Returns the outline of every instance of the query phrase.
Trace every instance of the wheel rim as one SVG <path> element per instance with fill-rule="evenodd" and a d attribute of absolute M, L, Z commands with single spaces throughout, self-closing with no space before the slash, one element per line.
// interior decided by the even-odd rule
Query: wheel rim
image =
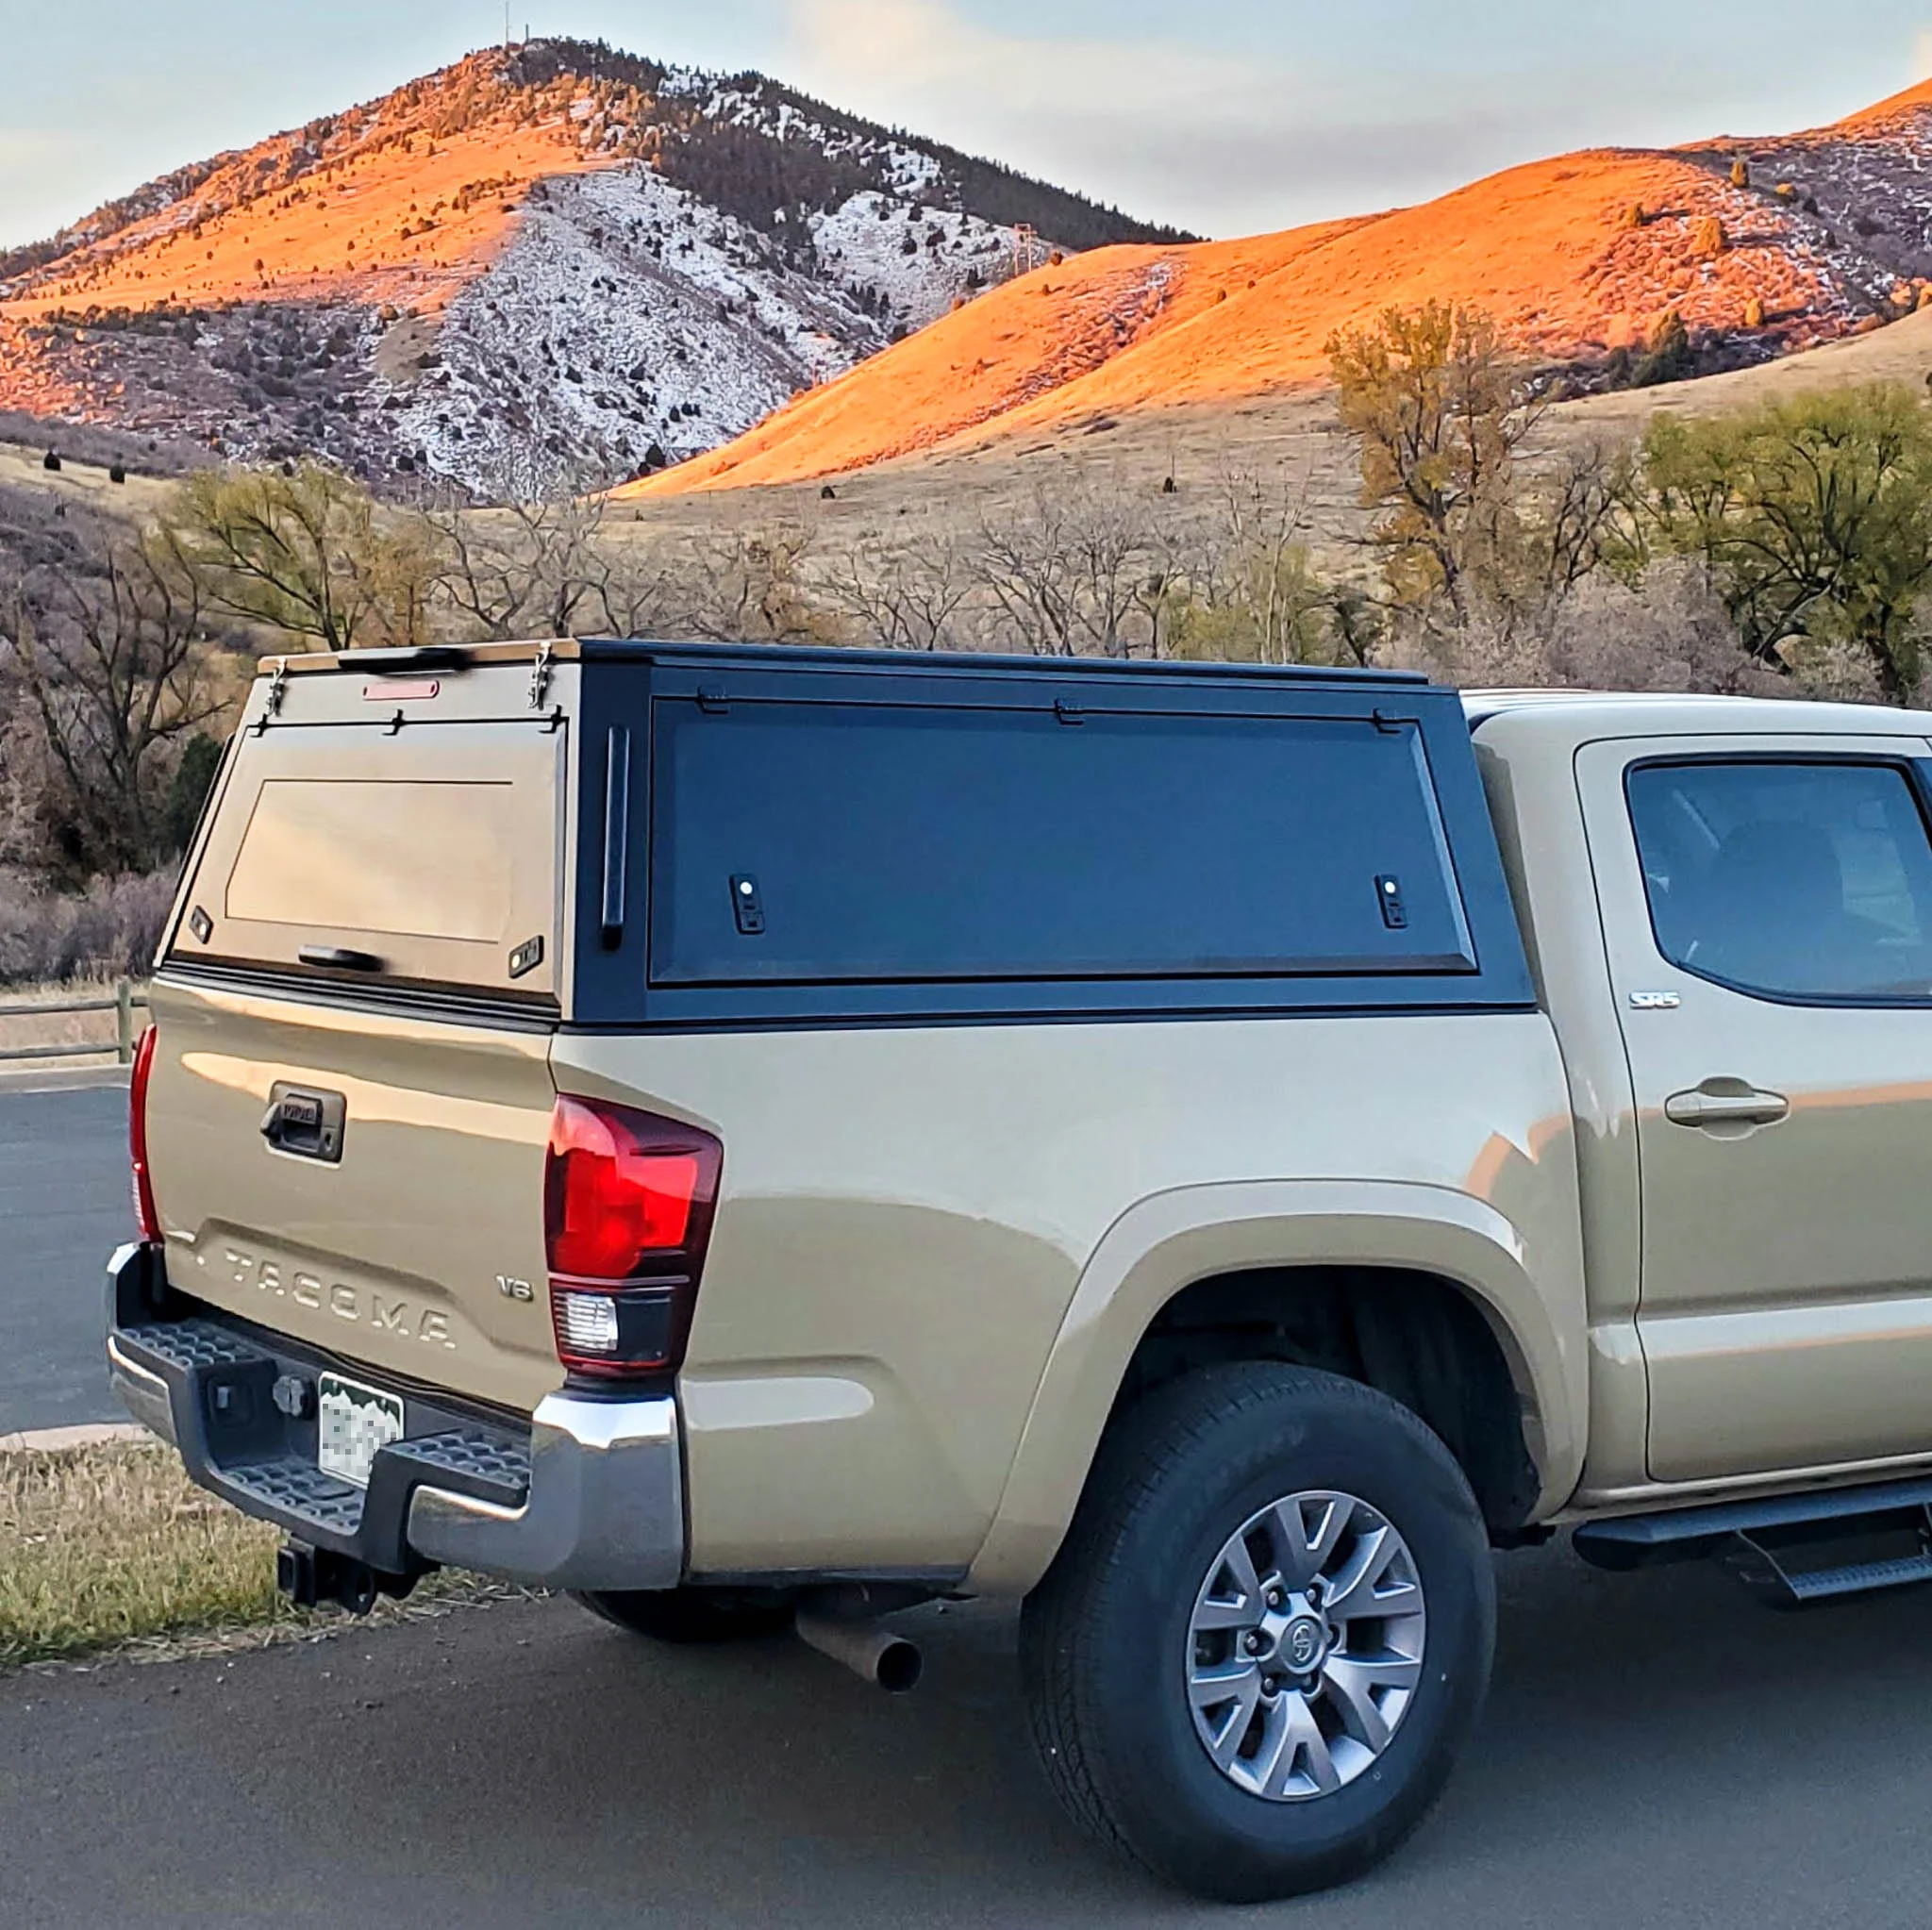
<path fill-rule="evenodd" d="M 1312 1490 L 1288 1496 L 1257 1512 L 1224 1544 L 1199 1588 L 1189 1626 L 1185 1679 L 1195 1732 L 1217 1769 L 1246 1792 L 1275 1802 L 1306 1801 L 1332 1793 L 1365 1772 L 1387 1750 L 1413 1701 L 1422 1672 L 1425 1633 L 1424 1597 L 1413 1557 L 1401 1534 L 1381 1514 L 1355 1496 Z"/>

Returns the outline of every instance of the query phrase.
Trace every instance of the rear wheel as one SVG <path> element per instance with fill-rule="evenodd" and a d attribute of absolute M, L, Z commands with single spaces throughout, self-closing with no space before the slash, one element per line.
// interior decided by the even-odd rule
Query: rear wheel
<path fill-rule="evenodd" d="M 1415 1415 L 1373 1390 L 1326 1373 L 1278 1365 L 1242 1364 L 1205 1370 L 1159 1390 L 1124 1417 L 1105 1443 L 1066 1545 L 1023 1613 L 1022 1654 L 1037 1744 L 1049 1778 L 1077 1821 L 1170 1882 L 1205 1896 L 1249 1903 L 1324 1888 L 1358 1874 L 1391 1851 L 1427 1814 L 1474 1724 L 1486 1689 L 1493 1637 L 1493 1580 L 1482 1515 L 1455 1459 Z"/>
<path fill-rule="evenodd" d="M 607 1622 L 673 1646 L 709 1645 L 769 1637 L 790 1629 L 796 1605 L 787 1597 L 756 1591 L 687 1588 L 659 1591 L 576 1592 L 574 1598 Z"/>

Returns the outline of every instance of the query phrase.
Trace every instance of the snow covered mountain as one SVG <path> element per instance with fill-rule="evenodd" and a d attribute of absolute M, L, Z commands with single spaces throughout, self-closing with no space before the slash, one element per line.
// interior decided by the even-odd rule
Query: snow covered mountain
<path fill-rule="evenodd" d="M 198 440 L 237 458 L 275 460 L 312 451 L 378 482 L 438 479 L 475 498 L 649 472 L 724 442 L 784 403 L 999 283 L 1065 253 L 1112 241 L 1180 239 L 985 161 L 844 115 L 756 75 L 719 79 L 579 42 L 541 41 L 477 54 L 368 104 L 152 182 L 44 242 L 0 256 L 0 408 Z"/>

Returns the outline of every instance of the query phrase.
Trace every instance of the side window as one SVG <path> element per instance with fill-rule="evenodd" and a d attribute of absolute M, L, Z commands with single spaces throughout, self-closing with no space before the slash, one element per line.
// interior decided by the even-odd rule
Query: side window
<path fill-rule="evenodd" d="M 1626 777 L 1627 795 L 1656 938 L 1663 957 L 1683 969 L 1737 989 L 1789 999 L 1932 1000 L 1932 843 L 1909 777 L 1897 766 L 1839 762 L 1701 760 L 1637 767 Z"/>

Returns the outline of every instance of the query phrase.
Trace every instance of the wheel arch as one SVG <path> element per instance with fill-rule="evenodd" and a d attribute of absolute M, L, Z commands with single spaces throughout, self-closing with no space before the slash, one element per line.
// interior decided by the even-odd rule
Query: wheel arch
<path fill-rule="evenodd" d="M 1183 1189 L 1143 1199 L 1113 1224 L 1084 1268 L 1040 1380 L 991 1527 L 972 1567 L 968 1586 L 996 1594 L 1024 1593 L 1044 1572 L 1067 1530 L 1110 1417 L 1134 1391 L 1135 1364 L 1164 1317 L 1204 1284 L 1267 1278 L 1274 1292 L 1333 1291 L 1338 1277 L 1423 1280 L 1458 1297 L 1481 1321 L 1513 1389 L 1534 1492 L 1522 1519 L 1539 1521 L 1566 1501 L 1582 1471 L 1588 1390 L 1581 1263 L 1570 1255 L 1539 1271 L 1519 1230 L 1491 1204 L 1450 1188 L 1400 1182 L 1282 1181 Z"/>

